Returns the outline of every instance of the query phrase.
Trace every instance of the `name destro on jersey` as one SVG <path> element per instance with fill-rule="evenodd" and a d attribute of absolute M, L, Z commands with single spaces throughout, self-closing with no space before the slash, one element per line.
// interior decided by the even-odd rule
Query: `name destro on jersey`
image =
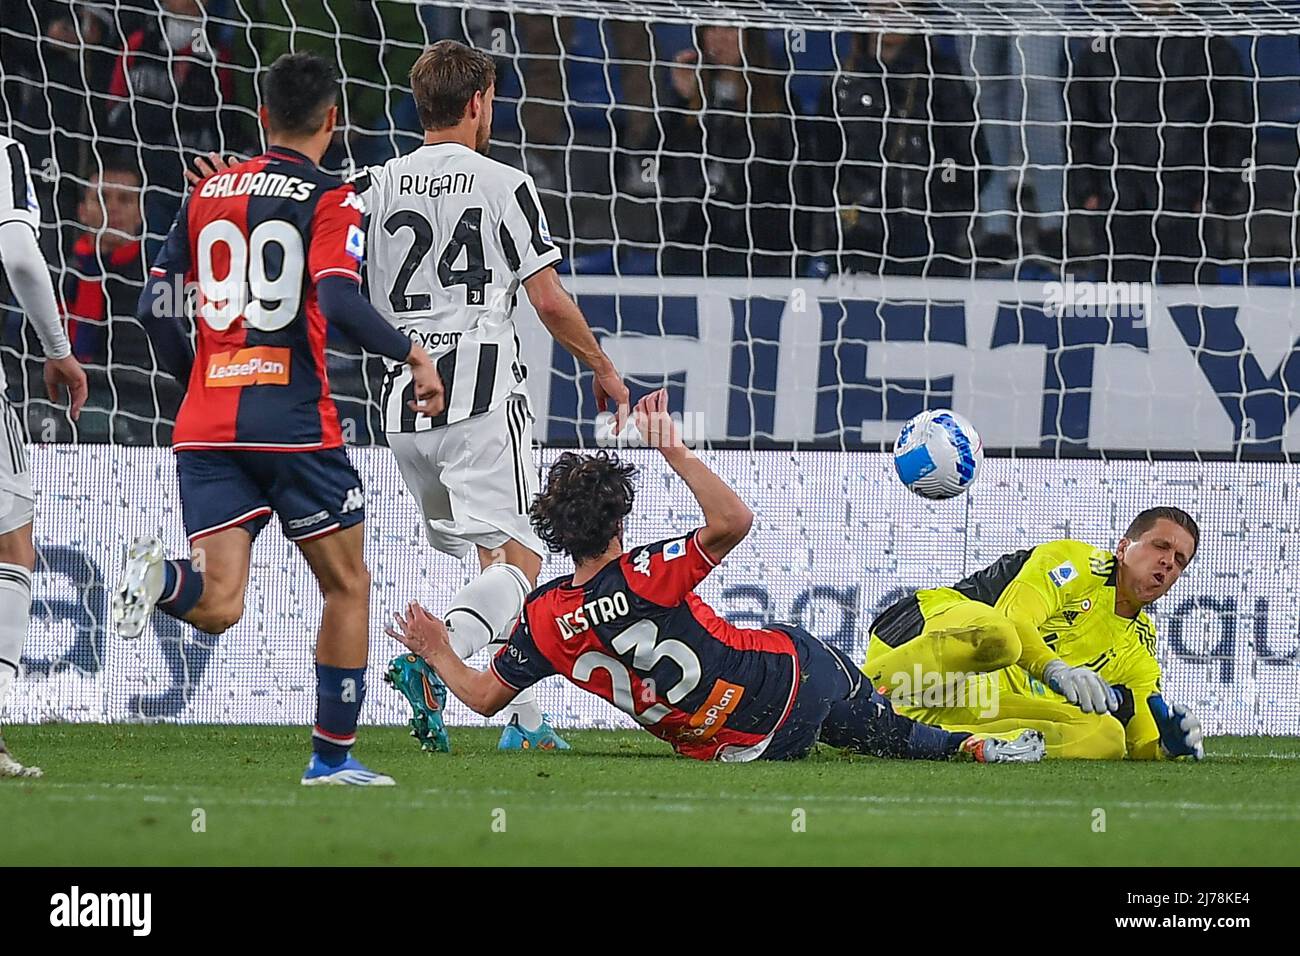
<path fill-rule="evenodd" d="M 518 691 L 556 673 L 609 702 L 684 755 L 700 759 L 745 759 L 743 753 L 758 754 L 789 714 L 799 682 L 798 654 L 790 636 L 778 628 L 742 629 L 725 620 L 692 591 L 715 566 L 695 533 L 637 548 L 608 564 L 580 587 L 572 584 L 572 575 L 553 581 L 532 594 L 510 639 L 490 664 L 493 672 L 505 685 Z"/>

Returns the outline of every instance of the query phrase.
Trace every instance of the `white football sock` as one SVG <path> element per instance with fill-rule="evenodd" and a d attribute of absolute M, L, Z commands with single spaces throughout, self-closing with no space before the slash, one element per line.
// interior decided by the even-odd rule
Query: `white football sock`
<path fill-rule="evenodd" d="M 476 578 L 460 590 L 452 599 L 445 617 L 452 646 L 461 659 L 466 659 L 489 645 L 504 645 L 522 609 L 531 587 L 526 576 L 516 567 L 507 563 L 498 563 L 489 566 Z M 531 732 L 541 727 L 543 718 L 531 688 L 520 693 L 502 712 L 507 721 L 517 716 L 522 729 Z"/>
<path fill-rule="evenodd" d="M 0 713 L 5 709 L 13 682 L 18 672 L 23 648 L 29 627 L 31 607 L 31 571 L 23 566 L 0 563 Z"/>
<path fill-rule="evenodd" d="M 541 727 L 543 720 L 543 715 L 535 699 L 535 694 L 533 688 L 528 688 L 517 695 L 511 703 L 502 712 L 508 722 L 513 717 L 518 717 L 521 728 L 526 731 L 533 732 Z"/>
<path fill-rule="evenodd" d="M 444 618 L 447 626 L 452 647 L 463 661 L 495 641 L 504 641 L 523 609 L 525 599 L 531 588 L 523 572 L 508 563 L 491 564 L 478 576 L 454 595 Z"/>

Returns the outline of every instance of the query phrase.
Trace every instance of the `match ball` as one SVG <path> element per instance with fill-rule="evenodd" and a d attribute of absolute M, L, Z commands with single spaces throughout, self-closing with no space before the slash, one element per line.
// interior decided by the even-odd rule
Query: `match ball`
<path fill-rule="evenodd" d="M 976 479 L 983 456 L 982 441 L 971 423 L 962 416 L 948 409 L 926 411 L 914 417 L 903 426 L 894 447 L 894 464 L 899 477 L 905 486 L 918 495 L 931 499 L 948 499 L 963 493 Z"/>

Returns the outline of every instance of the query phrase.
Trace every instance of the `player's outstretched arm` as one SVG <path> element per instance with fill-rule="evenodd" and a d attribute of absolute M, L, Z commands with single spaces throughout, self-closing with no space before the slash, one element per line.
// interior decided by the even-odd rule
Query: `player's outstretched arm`
<path fill-rule="evenodd" d="M 25 222 L 15 220 L 0 225 L 0 258 L 22 312 L 34 323 L 46 357 L 44 379 L 51 402 L 58 403 L 60 388 L 68 389 L 71 418 L 76 421 L 87 397 L 88 389 L 85 373 L 74 357 L 60 318 L 50 274 L 32 228 Z"/>
<path fill-rule="evenodd" d="M 598 410 L 615 413 L 617 420 L 617 428 L 620 433 L 628 415 L 630 395 L 617 369 L 598 343 L 579 307 L 562 285 L 554 267 L 546 267 L 524 280 L 523 285 L 531 303 L 548 332 L 576 359 L 595 374 L 593 386 Z"/>
<path fill-rule="evenodd" d="M 697 541 L 711 559 L 719 561 L 746 537 L 753 523 L 753 513 L 739 496 L 683 443 L 676 424 L 669 413 L 667 391 L 660 389 L 642 398 L 633 411 L 633 419 L 643 441 L 658 450 L 668 464 L 685 482 L 701 507 L 706 525 L 698 532 Z"/>
<path fill-rule="evenodd" d="M 416 602 L 410 602 L 405 614 L 393 613 L 395 625 L 386 626 L 385 633 L 400 642 L 432 667 L 454 695 L 474 712 L 490 718 L 512 701 L 519 691 L 508 688 L 489 671 L 479 671 L 464 664 L 452 648 L 445 625 Z"/>
<path fill-rule="evenodd" d="M 317 283 L 318 303 L 327 321 L 342 331 L 356 344 L 365 350 L 411 366 L 416 398 L 410 404 L 415 412 L 433 417 L 439 414 L 445 406 L 444 389 L 433 362 L 422 346 L 414 342 L 385 320 L 361 293 L 359 284 L 352 278 L 341 276 L 326 276 Z"/>
<path fill-rule="evenodd" d="M 146 281 L 137 306 L 136 317 L 145 331 L 158 359 L 159 365 L 183 387 L 188 383 L 194 360 L 182 304 L 175 302 L 175 290 L 181 287 L 183 276 L 168 273 L 160 269 Z"/>

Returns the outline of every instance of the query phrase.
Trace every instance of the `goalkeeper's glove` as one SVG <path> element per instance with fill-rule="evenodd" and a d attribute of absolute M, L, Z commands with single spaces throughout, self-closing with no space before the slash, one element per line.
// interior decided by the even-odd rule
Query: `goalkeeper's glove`
<path fill-rule="evenodd" d="M 1043 673 L 1045 684 L 1087 713 L 1104 714 L 1118 709 L 1120 702 L 1119 694 L 1095 672 L 1086 667 L 1072 667 L 1058 657 L 1047 664 Z"/>
<path fill-rule="evenodd" d="M 1182 705 L 1176 704 L 1170 707 L 1159 694 L 1151 694 L 1146 701 L 1155 720 L 1160 736 L 1160 747 L 1165 756 L 1171 759 L 1187 757 L 1197 761 L 1204 759 L 1202 726 L 1198 718 Z"/>

